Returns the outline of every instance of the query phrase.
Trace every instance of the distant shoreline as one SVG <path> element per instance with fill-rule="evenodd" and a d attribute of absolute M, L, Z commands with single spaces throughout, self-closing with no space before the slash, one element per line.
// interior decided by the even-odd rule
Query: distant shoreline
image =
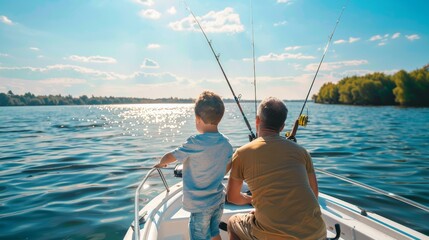
<path fill-rule="evenodd" d="M 74 97 L 70 95 L 65 96 L 59 95 L 39 95 L 37 96 L 29 92 L 22 95 L 16 95 L 11 90 L 6 93 L 0 93 L 0 106 L 55 106 L 78 105 L 101 105 L 124 104 L 142 104 L 185 103 L 194 103 L 195 99 L 191 98 L 179 98 L 175 97 L 165 98 L 158 98 L 154 99 L 146 98 L 118 97 L 97 97 L 93 96 L 89 97 L 85 95 L 78 97 Z M 227 98 L 222 100 L 227 103 L 235 102 L 235 99 Z M 301 102 L 305 100 L 283 100 L 286 102 Z M 253 102 L 256 100 L 249 100 L 243 99 L 239 102 Z M 261 100 L 257 100 L 259 103 Z"/>

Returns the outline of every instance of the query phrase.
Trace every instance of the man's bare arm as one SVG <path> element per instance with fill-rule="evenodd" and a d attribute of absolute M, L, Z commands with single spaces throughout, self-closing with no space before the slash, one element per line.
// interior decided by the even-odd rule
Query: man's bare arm
<path fill-rule="evenodd" d="M 226 167 L 226 170 L 225 175 L 229 172 L 232 166 L 232 162 L 229 162 Z"/>
<path fill-rule="evenodd" d="M 317 199 L 318 197 L 318 185 L 315 173 L 308 173 L 309 182 L 312 189 L 316 197 Z"/>
<path fill-rule="evenodd" d="M 252 198 L 252 197 L 244 193 L 241 193 L 241 188 L 243 184 L 243 180 L 235 179 L 230 177 L 228 181 L 227 192 L 227 201 L 237 205 L 242 205 L 251 204 Z"/>

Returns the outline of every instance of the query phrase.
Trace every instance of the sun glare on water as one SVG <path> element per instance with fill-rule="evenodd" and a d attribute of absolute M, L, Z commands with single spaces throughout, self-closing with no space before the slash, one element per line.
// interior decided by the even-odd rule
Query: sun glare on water
<path fill-rule="evenodd" d="M 177 135 L 183 134 L 182 127 L 193 119 L 193 104 L 131 104 L 129 105 L 107 105 L 97 107 L 101 110 L 109 113 L 102 116 L 107 122 L 109 127 L 116 126 L 123 129 L 123 135 L 136 136 L 141 136 L 152 139 L 153 138 L 162 139 L 162 142 L 174 142 Z"/>

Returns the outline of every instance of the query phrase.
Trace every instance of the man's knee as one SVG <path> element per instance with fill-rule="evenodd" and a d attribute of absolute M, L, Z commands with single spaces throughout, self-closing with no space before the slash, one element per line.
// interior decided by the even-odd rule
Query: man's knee
<path fill-rule="evenodd" d="M 237 238 L 236 238 L 236 234 L 234 230 L 235 228 L 234 223 L 235 225 L 236 220 L 235 220 L 237 217 L 237 215 L 234 215 L 232 216 L 228 219 L 227 228 L 230 239 L 239 239 Z"/>
<path fill-rule="evenodd" d="M 233 227 L 232 224 L 233 226 L 233 218 L 236 216 L 234 215 L 232 216 L 228 219 L 227 226 L 227 228 L 228 232 L 232 231 Z"/>
<path fill-rule="evenodd" d="M 245 214 L 237 214 L 230 217 L 228 221 L 228 230 L 230 238 L 231 239 L 257 239 L 253 236 L 252 231 L 252 226 L 253 217 L 254 217 L 253 213 L 249 213 Z"/>

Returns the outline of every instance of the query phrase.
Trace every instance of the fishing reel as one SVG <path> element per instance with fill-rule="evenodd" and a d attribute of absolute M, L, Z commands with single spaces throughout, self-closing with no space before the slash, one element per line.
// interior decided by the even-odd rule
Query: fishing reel
<path fill-rule="evenodd" d="M 288 131 L 285 133 L 285 137 L 296 142 L 296 139 L 294 135 L 295 135 L 297 130 L 298 126 L 303 126 L 303 127 L 307 126 L 307 125 L 309 121 L 308 119 L 309 119 L 308 115 L 300 115 L 296 122 L 299 124 L 296 127 L 294 124 L 292 131 Z M 294 133 L 292 137 L 292 132 Z"/>
<path fill-rule="evenodd" d="M 305 127 L 309 121 L 308 122 L 309 117 L 306 115 L 300 115 L 300 117 L 298 119 L 298 125 L 301 126 Z"/>

